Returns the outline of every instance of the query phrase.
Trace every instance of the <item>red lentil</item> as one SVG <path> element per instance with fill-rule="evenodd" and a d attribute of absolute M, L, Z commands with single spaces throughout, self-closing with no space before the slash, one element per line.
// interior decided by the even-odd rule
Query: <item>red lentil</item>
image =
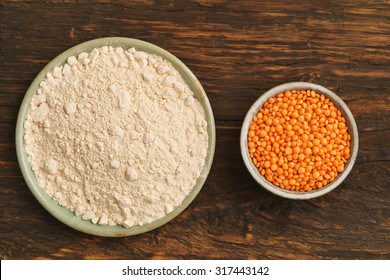
<path fill-rule="evenodd" d="M 253 163 L 267 180 L 280 188 L 302 192 L 322 188 L 334 180 L 343 169 L 350 156 L 350 143 L 351 137 L 341 111 L 327 97 L 312 90 L 294 90 L 281 93 L 267 101 L 252 121 L 248 133 L 248 145 L 249 153 Z"/>

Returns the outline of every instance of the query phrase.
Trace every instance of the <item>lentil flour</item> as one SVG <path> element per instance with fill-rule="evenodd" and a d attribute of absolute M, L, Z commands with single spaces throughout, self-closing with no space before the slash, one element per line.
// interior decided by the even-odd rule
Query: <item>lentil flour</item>
<path fill-rule="evenodd" d="M 170 63 L 159 56 L 131 49 L 125 50 L 119 47 L 104 46 L 68 59 L 66 64 L 55 68 L 40 85 L 36 95 L 32 99 L 24 126 L 25 130 L 24 140 L 29 162 L 42 188 L 61 205 L 69 209 L 82 219 L 103 225 L 122 225 L 127 228 L 148 223 L 163 217 L 180 204 L 193 188 L 203 168 L 208 147 L 207 125 L 203 109 L 179 73 Z"/>

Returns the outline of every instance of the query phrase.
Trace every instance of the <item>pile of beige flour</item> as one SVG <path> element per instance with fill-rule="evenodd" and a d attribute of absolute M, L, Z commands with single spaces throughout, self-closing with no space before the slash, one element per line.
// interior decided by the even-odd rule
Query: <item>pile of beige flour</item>
<path fill-rule="evenodd" d="M 89 53 L 82 53 L 76 57 L 69 57 L 66 64 L 55 68 L 40 85 L 36 95 L 32 98 L 27 118 L 24 124 L 25 132 L 24 140 L 29 161 L 41 187 L 61 205 L 69 209 L 82 219 L 103 225 L 121 225 L 128 227 L 149 223 L 166 215 L 179 205 L 192 189 L 203 168 L 208 147 L 207 125 L 203 109 L 198 101 L 193 97 L 193 93 L 178 72 L 169 62 L 158 56 L 131 49 L 125 50 L 119 47 L 104 46 Z"/>

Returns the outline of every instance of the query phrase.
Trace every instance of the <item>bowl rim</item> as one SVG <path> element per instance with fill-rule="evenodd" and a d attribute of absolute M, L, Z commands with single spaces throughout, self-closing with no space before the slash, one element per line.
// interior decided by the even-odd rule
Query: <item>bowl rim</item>
<path fill-rule="evenodd" d="M 253 104 L 248 111 L 243 122 L 240 135 L 240 142 L 241 154 L 246 167 L 257 183 L 267 190 L 281 197 L 292 199 L 309 199 L 321 196 L 331 191 L 341 184 L 342 182 L 348 175 L 352 169 L 357 157 L 359 143 L 357 126 L 354 118 L 350 110 L 341 98 L 332 91 L 320 85 L 307 82 L 288 82 L 274 87 L 268 90 L 259 97 Z M 254 116 L 269 98 L 288 90 L 295 90 L 304 90 L 311 89 L 323 94 L 329 98 L 334 103 L 337 108 L 341 110 L 346 120 L 351 136 L 351 155 L 345 166 L 344 171 L 336 177 L 336 179 L 325 187 L 309 192 L 299 192 L 283 189 L 268 182 L 259 172 L 250 159 L 247 143 L 247 135 L 250 124 Z"/>
<path fill-rule="evenodd" d="M 118 237 L 135 235 L 147 232 L 159 227 L 167 223 L 184 211 L 195 198 L 203 186 L 210 171 L 215 152 L 216 132 L 214 116 L 211 106 L 205 91 L 199 81 L 189 68 L 184 63 L 171 53 L 151 43 L 145 41 L 132 38 L 122 37 L 104 37 L 83 42 L 72 47 L 62 52 L 49 62 L 39 73 L 34 79 L 25 94 L 19 110 L 16 124 L 15 139 L 17 157 L 20 168 L 25 181 L 36 199 L 47 211 L 61 222 L 78 231 L 93 235 L 107 237 Z M 89 52 L 93 49 L 102 46 L 124 47 L 127 48 L 135 47 L 137 50 L 158 55 L 170 62 L 180 74 L 194 93 L 195 98 L 200 102 L 204 111 L 207 123 L 208 141 L 208 149 L 203 168 L 201 173 L 191 191 L 184 199 L 181 205 L 177 206 L 172 212 L 162 218 L 141 226 L 134 226 L 129 228 L 125 228 L 121 226 L 108 226 L 93 224 L 90 220 L 85 221 L 66 208 L 61 206 L 44 191 L 39 185 L 34 173 L 31 169 L 24 146 L 24 124 L 28 111 L 30 102 L 39 87 L 39 83 L 44 80 L 47 73 L 52 71 L 57 66 L 63 65 L 66 61 L 68 57 L 80 54 L 82 52 Z"/>

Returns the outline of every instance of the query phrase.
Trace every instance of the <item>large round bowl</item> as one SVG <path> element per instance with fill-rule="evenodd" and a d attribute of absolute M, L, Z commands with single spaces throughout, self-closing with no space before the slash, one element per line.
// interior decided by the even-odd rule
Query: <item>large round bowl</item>
<path fill-rule="evenodd" d="M 355 120 L 351 112 L 345 103 L 335 93 L 324 87 L 316 84 L 304 82 L 292 82 L 277 86 L 269 90 L 259 97 L 251 107 L 248 112 L 244 120 L 241 131 L 240 141 L 241 153 L 245 164 L 252 177 L 264 188 L 273 193 L 282 197 L 293 199 L 308 199 L 317 197 L 325 194 L 336 188 L 349 174 L 356 160 L 358 152 L 358 132 Z M 290 90 L 309 90 L 307 89 L 313 90 L 324 95 L 330 99 L 342 113 L 346 121 L 348 127 L 348 131 L 351 136 L 351 155 L 346 164 L 343 172 L 339 173 L 335 180 L 324 187 L 320 189 L 316 189 L 308 192 L 303 192 L 287 190 L 274 185 L 266 180 L 264 176 L 262 176 L 254 164 L 253 164 L 249 154 L 247 137 L 250 124 L 253 118 L 263 106 L 268 99 L 286 91 Z"/>
<path fill-rule="evenodd" d="M 146 232 L 154 229 L 165 224 L 181 213 L 194 199 L 201 189 L 208 175 L 213 159 L 215 148 L 215 124 L 212 109 L 206 94 L 199 81 L 186 65 L 172 54 L 157 46 L 147 42 L 130 38 L 114 37 L 102 38 L 84 42 L 69 49 L 59 55 L 46 65 L 34 80 L 28 89 L 21 105 L 18 116 L 16 128 L 16 147 L 18 160 L 22 173 L 27 184 L 33 194 L 43 207 L 59 220 L 65 224 L 79 231 L 94 235 L 112 237 L 116 237 L 134 235 Z M 94 48 L 106 46 L 121 47 L 125 49 L 133 47 L 140 51 L 158 55 L 170 62 L 179 72 L 194 93 L 194 97 L 200 102 L 204 110 L 208 126 L 207 130 L 209 138 L 208 145 L 208 150 L 204 166 L 200 176 L 192 190 L 183 201 L 181 205 L 177 207 L 170 213 L 162 218 L 151 223 L 140 226 L 134 226 L 127 229 L 121 226 L 106 226 L 93 224 L 89 221 L 85 221 L 75 215 L 69 210 L 61 206 L 46 193 L 39 185 L 35 175 L 32 170 L 28 161 L 24 145 L 24 130 L 23 125 L 27 115 L 30 101 L 36 93 L 39 86 L 40 82 L 44 80 L 47 73 L 50 72 L 57 66 L 63 65 L 69 56 L 76 56 L 82 52 L 89 52 Z"/>

